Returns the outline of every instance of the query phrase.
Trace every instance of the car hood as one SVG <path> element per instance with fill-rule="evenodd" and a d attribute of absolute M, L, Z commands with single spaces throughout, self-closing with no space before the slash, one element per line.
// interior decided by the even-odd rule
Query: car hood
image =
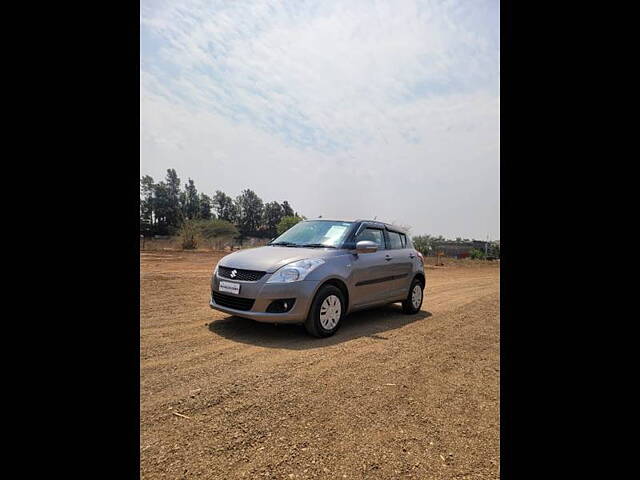
<path fill-rule="evenodd" d="M 262 247 L 252 248 L 235 252 L 224 257 L 220 260 L 219 265 L 224 267 L 251 270 L 264 271 L 268 273 L 273 273 L 281 267 L 289 263 L 300 260 L 309 258 L 333 256 L 337 254 L 337 250 L 331 250 L 323 248 L 306 248 L 275 246 L 264 246 Z"/>

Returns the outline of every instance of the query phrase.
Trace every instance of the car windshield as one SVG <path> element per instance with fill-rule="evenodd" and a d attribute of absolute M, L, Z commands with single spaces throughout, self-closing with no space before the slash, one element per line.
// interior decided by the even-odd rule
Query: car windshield
<path fill-rule="evenodd" d="M 327 221 L 303 221 L 298 223 L 269 243 L 272 245 L 319 247 L 331 247 L 336 248 L 341 245 L 353 224 L 352 222 Z"/>

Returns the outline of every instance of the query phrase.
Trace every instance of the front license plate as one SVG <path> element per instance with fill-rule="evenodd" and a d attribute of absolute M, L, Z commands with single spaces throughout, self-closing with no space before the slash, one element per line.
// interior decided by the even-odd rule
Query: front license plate
<path fill-rule="evenodd" d="M 235 294 L 239 294 L 240 288 L 240 284 L 229 282 L 224 281 L 220 281 L 219 286 L 219 290 L 222 292 L 226 292 Z"/>

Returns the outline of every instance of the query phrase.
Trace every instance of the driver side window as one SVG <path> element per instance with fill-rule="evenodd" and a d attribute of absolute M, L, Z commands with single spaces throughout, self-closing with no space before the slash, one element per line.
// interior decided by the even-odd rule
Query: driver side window
<path fill-rule="evenodd" d="M 373 228 L 366 228 L 360 232 L 355 239 L 355 242 L 363 241 L 365 240 L 372 241 L 378 245 L 379 250 L 385 249 L 384 235 L 382 230 Z"/>

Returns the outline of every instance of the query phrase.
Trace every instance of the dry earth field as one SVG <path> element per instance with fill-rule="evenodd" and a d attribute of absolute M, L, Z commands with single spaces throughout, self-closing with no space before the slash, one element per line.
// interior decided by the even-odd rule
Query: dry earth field
<path fill-rule="evenodd" d="M 140 382 L 141 472 L 142 479 L 168 478 L 371 479 L 491 479 L 499 477 L 499 263 L 469 261 L 451 262 L 444 267 L 426 266 L 427 288 L 421 313 L 413 316 L 403 315 L 397 305 L 351 314 L 334 337 L 319 340 L 308 336 L 303 327 L 267 325 L 232 317 L 209 309 L 210 275 L 221 254 L 210 252 L 157 252 L 141 252 Z"/>

